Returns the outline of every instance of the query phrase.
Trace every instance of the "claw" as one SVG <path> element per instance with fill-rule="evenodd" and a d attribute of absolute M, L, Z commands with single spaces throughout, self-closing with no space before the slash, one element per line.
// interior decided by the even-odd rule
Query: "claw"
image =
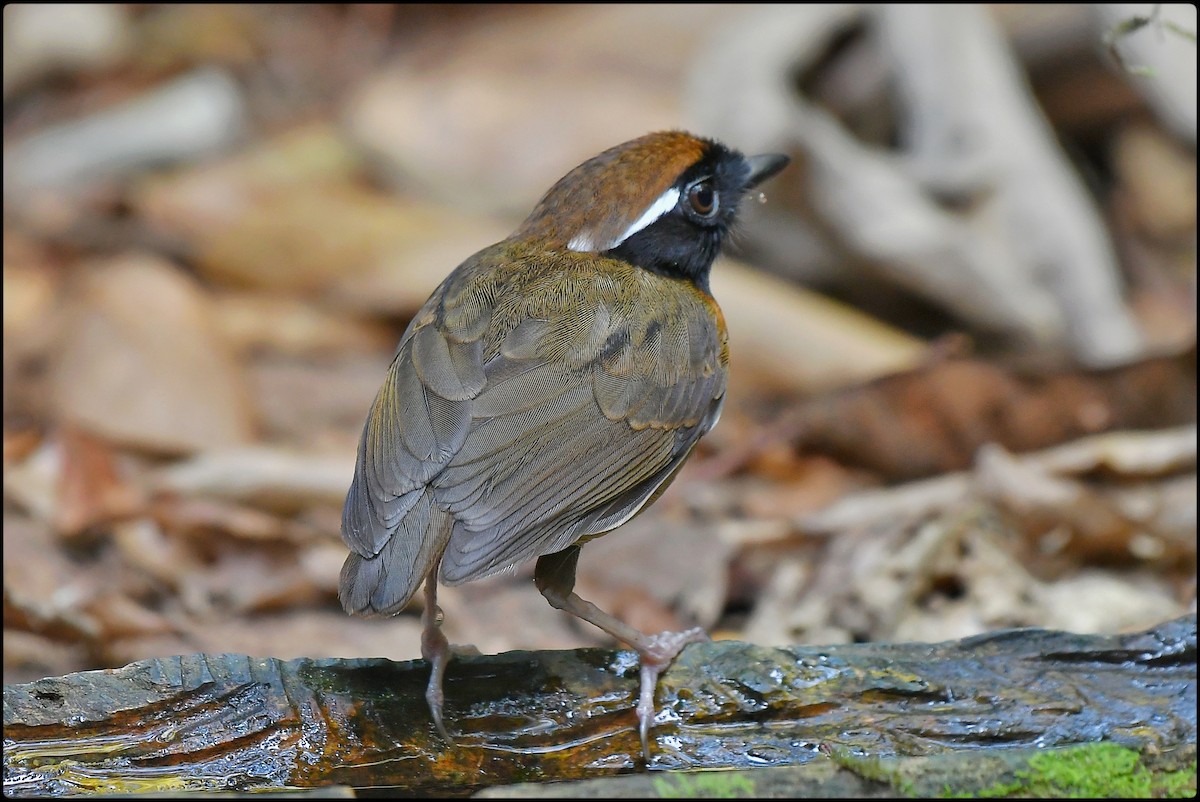
<path fill-rule="evenodd" d="M 430 663 L 431 671 L 425 695 L 435 727 L 441 737 L 449 744 L 454 743 L 445 726 L 443 718 L 444 694 L 442 688 L 446 666 L 451 655 L 451 650 L 445 637 L 437 627 L 429 627 L 422 635 L 422 655 Z"/>
<path fill-rule="evenodd" d="M 446 729 L 443 718 L 443 710 L 444 696 L 442 692 L 440 672 L 435 664 L 431 672 L 431 677 L 425 695 L 434 725 L 441 738 L 452 746 L 455 742 Z"/>
<path fill-rule="evenodd" d="M 688 644 L 710 640 L 707 634 L 701 627 L 679 632 L 662 632 L 649 638 L 646 648 L 639 651 L 640 661 L 640 689 L 639 700 L 636 710 L 639 723 L 639 733 L 645 762 L 649 767 L 650 761 L 649 740 L 648 736 L 650 724 L 655 714 L 654 697 L 658 678 L 661 673 Z"/>
<path fill-rule="evenodd" d="M 443 682 L 446 668 L 453 651 L 441 629 L 442 613 L 436 602 L 436 565 L 426 580 L 425 591 L 426 606 L 422 616 L 423 628 L 421 640 L 422 657 L 432 666 L 425 696 L 435 728 L 444 741 L 449 745 L 453 745 L 454 741 L 445 727 L 443 716 L 444 697 Z"/>
<path fill-rule="evenodd" d="M 645 763 L 649 767 L 650 759 L 650 754 L 648 738 L 649 726 L 655 714 L 654 697 L 657 681 L 660 670 L 644 663 L 641 667 L 641 684 L 638 704 L 636 710 L 639 723 L 638 729 Z"/>

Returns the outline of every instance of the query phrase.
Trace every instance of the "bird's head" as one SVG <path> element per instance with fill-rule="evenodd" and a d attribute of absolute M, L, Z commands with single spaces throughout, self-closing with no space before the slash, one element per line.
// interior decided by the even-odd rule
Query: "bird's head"
<path fill-rule="evenodd" d="M 781 171 L 790 161 L 785 155 L 770 154 L 748 157 L 719 143 L 678 131 L 652 133 L 612 148 L 582 163 L 557 182 L 545 195 L 512 237 L 548 248 L 598 254 L 622 260 L 652 272 L 688 279 L 707 291 L 709 271 L 746 192 Z"/>

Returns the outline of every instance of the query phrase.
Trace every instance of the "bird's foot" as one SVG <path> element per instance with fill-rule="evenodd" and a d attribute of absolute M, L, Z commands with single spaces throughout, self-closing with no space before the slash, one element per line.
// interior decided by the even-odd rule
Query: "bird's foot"
<path fill-rule="evenodd" d="M 443 718 L 444 695 L 440 686 L 431 679 L 425 695 L 435 728 L 442 739 L 449 745 L 454 745 L 454 740 L 447 731 Z"/>
<path fill-rule="evenodd" d="M 433 623 L 428 623 L 422 634 L 421 645 L 422 656 L 431 665 L 431 672 L 425 695 L 435 727 L 440 736 L 449 744 L 455 743 L 445 727 L 443 717 L 444 695 L 442 686 L 446 667 L 453 652 L 435 618 Z"/>
<path fill-rule="evenodd" d="M 644 647 L 639 649 L 640 663 L 640 695 L 636 710 L 639 723 L 639 733 L 645 762 L 649 766 L 650 756 L 648 741 L 649 726 L 655 715 L 654 694 L 659 676 L 688 644 L 710 640 L 707 634 L 701 627 L 679 632 L 663 632 L 649 637 Z"/>
<path fill-rule="evenodd" d="M 455 741 L 446 728 L 443 715 L 444 703 L 443 683 L 446 666 L 451 658 L 457 656 L 477 656 L 481 653 L 474 645 L 450 645 L 438 629 L 429 629 L 422 635 L 422 656 L 431 664 L 431 672 L 425 696 L 435 728 L 443 740 L 449 745 L 454 745 Z"/>

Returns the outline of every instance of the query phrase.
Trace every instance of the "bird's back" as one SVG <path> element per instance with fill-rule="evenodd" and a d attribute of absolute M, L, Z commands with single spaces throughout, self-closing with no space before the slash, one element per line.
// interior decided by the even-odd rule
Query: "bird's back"
<path fill-rule="evenodd" d="M 713 299 L 689 280 L 658 275 L 618 260 L 506 241 L 478 253 L 453 272 L 428 301 L 406 331 L 364 429 L 354 479 L 344 509 L 342 534 L 352 551 L 342 571 L 341 599 L 350 613 L 398 613 L 441 554 L 441 576 L 449 585 L 476 579 L 609 530 L 628 519 L 669 482 L 700 436 L 715 424 L 725 389 L 728 354 L 724 322 Z"/>

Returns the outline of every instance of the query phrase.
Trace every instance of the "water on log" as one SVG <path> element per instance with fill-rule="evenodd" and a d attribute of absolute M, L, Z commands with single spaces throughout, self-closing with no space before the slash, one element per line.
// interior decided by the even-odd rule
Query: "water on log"
<path fill-rule="evenodd" d="M 446 712 L 455 745 L 442 744 L 432 727 L 423 696 L 429 669 L 423 661 L 324 659 L 279 660 L 238 655 L 193 655 L 141 661 L 119 669 L 85 672 L 4 688 L 4 789 L 7 796 L 346 787 L 382 793 L 458 795 L 497 785 L 600 777 L 645 770 L 636 730 L 637 660 L 632 652 L 586 649 L 457 658 L 447 671 Z M 1194 614 L 1133 635 L 1080 635 L 1035 629 L 1006 630 L 953 642 L 770 648 L 732 641 L 693 644 L 659 680 L 650 769 L 743 769 L 808 763 L 841 754 L 879 760 L 1109 742 L 1140 751 L 1165 752 L 1196 743 L 1196 618 Z"/>

